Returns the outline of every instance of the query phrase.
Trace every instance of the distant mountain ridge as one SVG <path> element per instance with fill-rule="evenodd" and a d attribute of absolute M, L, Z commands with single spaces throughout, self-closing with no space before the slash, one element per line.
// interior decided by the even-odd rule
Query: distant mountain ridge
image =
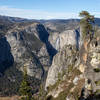
<path fill-rule="evenodd" d="M 13 22 L 22 22 L 29 21 L 29 19 L 22 18 L 16 17 L 4 16 L 0 15 L 0 20 Z"/>
<path fill-rule="evenodd" d="M 0 20 L 3 20 L 13 22 L 27 22 L 31 21 L 32 22 L 33 21 L 42 23 L 42 24 L 50 22 L 53 23 L 67 23 L 73 21 L 71 22 L 75 21 L 73 22 L 79 22 L 81 20 L 76 18 L 74 19 L 47 19 L 49 20 L 41 19 L 30 19 L 17 17 L 6 16 L 0 15 Z M 95 18 L 95 23 L 100 26 L 100 18 Z"/>

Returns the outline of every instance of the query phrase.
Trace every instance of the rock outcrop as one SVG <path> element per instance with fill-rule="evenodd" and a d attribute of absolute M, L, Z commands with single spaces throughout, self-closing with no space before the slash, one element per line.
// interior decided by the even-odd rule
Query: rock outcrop
<path fill-rule="evenodd" d="M 46 45 L 42 43 L 38 35 L 37 26 L 38 28 L 38 23 L 32 23 L 32 24 L 20 26 L 20 24 L 18 24 L 12 29 L 8 30 L 6 37 L 8 42 L 11 47 L 11 52 L 14 58 L 14 61 L 18 64 L 17 67 L 19 70 L 23 70 L 23 66 L 25 65 L 26 67 L 27 65 L 28 73 L 30 76 L 34 76 L 39 79 L 41 79 L 43 75 L 44 71 L 43 64 L 44 64 L 46 63 L 42 60 L 41 62 L 38 58 L 38 57 L 41 58 L 41 56 L 47 57 L 47 59 L 46 59 L 48 63 L 47 62 L 47 67 L 50 64 L 48 60 L 50 60 L 49 57 L 49 56 L 48 52 L 43 55 L 40 56 L 40 55 L 42 51 L 42 49 L 39 49 L 44 47 L 46 53 L 46 51 L 47 51 L 45 46 Z M 39 55 L 38 53 L 39 51 Z"/>
<path fill-rule="evenodd" d="M 47 98 L 51 96 L 53 99 L 54 100 L 91 100 L 99 100 L 98 94 L 99 96 L 100 94 L 100 73 L 100 37 L 99 39 L 100 34 L 99 32 L 99 34 L 93 37 L 92 40 L 88 35 L 87 37 L 84 41 L 82 45 L 78 51 L 77 50 L 74 46 L 68 45 L 64 46 L 56 55 L 53 60 L 53 62 L 51 68 L 49 69 L 47 78 L 45 88 L 48 91 Z"/>
<path fill-rule="evenodd" d="M 81 91 L 84 86 L 85 80 L 84 76 L 81 71 L 80 71 L 78 67 L 79 67 L 81 63 L 80 59 L 81 60 L 79 56 L 79 50 L 78 52 L 75 46 L 68 45 L 66 45 L 61 49 L 62 50 L 58 52 L 60 53 L 57 53 L 53 60 L 52 66 L 50 67 L 47 78 L 46 83 L 46 87 L 45 87 L 48 92 L 47 98 L 48 96 L 52 96 L 53 98 L 53 100 L 68 100 L 69 97 L 70 98 L 71 98 L 75 96 L 76 96 L 76 97 L 81 95 Z M 75 100 L 73 99 L 69 99 L 70 100 Z M 71 96 L 72 94 L 72 97 Z"/>
<path fill-rule="evenodd" d="M 73 47 L 70 45 L 66 45 L 60 50 L 62 51 L 58 51 L 60 52 L 55 55 L 57 56 L 54 56 L 52 65 L 49 70 L 48 73 L 47 79 L 46 82 L 46 88 L 51 85 L 54 85 L 57 81 L 59 77 L 59 74 L 64 74 L 65 72 L 68 73 L 65 71 L 70 70 L 68 68 L 72 66 L 74 65 L 72 64 L 76 64 L 73 66 L 79 66 L 77 65 L 81 62 L 80 61 L 78 57 L 78 53 L 76 53 L 77 51 L 76 52 L 75 47 Z"/>
<path fill-rule="evenodd" d="M 69 45 L 70 44 L 76 46 L 78 48 L 79 48 L 80 40 L 80 34 L 78 30 L 67 30 L 65 31 L 61 32 L 63 33 L 58 33 L 56 32 L 50 35 L 49 40 L 50 42 L 57 51 L 58 49 L 58 51 L 64 47 L 64 45 Z"/>

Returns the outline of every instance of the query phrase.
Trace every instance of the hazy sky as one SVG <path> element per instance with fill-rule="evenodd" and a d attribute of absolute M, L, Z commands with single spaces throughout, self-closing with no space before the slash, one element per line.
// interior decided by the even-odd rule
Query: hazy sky
<path fill-rule="evenodd" d="M 0 0 L 0 15 L 5 15 L 9 16 L 20 17 L 34 19 L 63 19 L 74 18 L 78 18 L 78 15 L 80 11 L 85 10 L 89 11 L 89 12 L 97 17 L 100 17 L 100 0 Z"/>

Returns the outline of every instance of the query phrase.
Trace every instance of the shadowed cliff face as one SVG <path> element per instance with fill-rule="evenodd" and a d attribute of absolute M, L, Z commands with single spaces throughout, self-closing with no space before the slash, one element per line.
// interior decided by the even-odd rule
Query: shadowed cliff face
<path fill-rule="evenodd" d="M 43 25 L 41 25 L 41 24 L 37 26 L 38 35 L 40 39 L 43 43 L 45 43 L 47 50 L 51 59 L 51 63 L 53 58 L 53 57 L 57 52 L 57 51 L 51 44 L 48 39 L 49 38 L 49 34 Z"/>
<path fill-rule="evenodd" d="M 11 52 L 11 48 L 9 43 L 6 38 L 7 37 L 4 37 L 0 38 L 0 72 L 2 73 L 8 68 L 13 65 L 14 61 L 14 60 L 13 56 Z"/>
<path fill-rule="evenodd" d="M 75 30 L 76 34 L 76 47 L 78 50 L 80 46 L 79 41 L 80 43 L 80 34 L 78 30 Z"/>

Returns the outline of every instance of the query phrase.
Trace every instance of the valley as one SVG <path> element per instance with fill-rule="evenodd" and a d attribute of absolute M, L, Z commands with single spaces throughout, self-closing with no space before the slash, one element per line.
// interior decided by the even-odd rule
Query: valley
<path fill-rule="evenodd" d="M 99 53 L 100 47 L 99 49 L 100 38 L 99 40 L 100 34 L 100 19 L 98 18 L 95 19 L 95 23 L 98 27 L 96 33 L 98 33 L 93 40 L 88 42 L 88 38 L 87 37 L 85 42 L 82 41 L 82 36 L 80 28 L 79 19 L 71 19 L 65 20 L 61 19 L 47 20 L 31 20 L 14 17 L 0 16 L 0 97 L 1 95 L 0 100 L 16 100 L 17 97 L 13 97 L 9 99 L 8 95 L 9 96 L 19 95 L 19 90 L 20 84 L 23 78 L 24 67 L 26 67 L 28 76 L 28 80 L 30 83 L 31 88 L 32 86 L 32 94 L 36 94 L 36 96 L 39 91 L 41 85 L 43 86 L 44 90 L 48 90 L 47 97 L 50 98 L 55 98 L 53 99 L 45 99 L 47 100 L 63 100 L 67 97 L 62 96 L 64 97 L 64 99 L 60 99 L 58 95 L 64 95 L 60 93 L 69 94 L 67 95 L 71 98 L 71 92 L 73 95 L 80 96 L 82 91 L 84 84 L 88 87 L 90 84 L 85 83 L 89 79 L 92 81 L 93 86 L 93 90 L 94 92 L 98 92 L 100 87 L 95 85 L 96 81 L 98 85 L 99 77 L 99 72 L 97 73 L 93 70 L 99 68 Z M 86 89 L 86 95 L 88 95 L 88 91 Z M 65 99 L 68 100 L 72 100 L 74 99 Z M 77 86 L 80 85 L 80 88 Z M 76 91 L 77 90 L 82 90 L 80 91 Z M 75 94 L 75 90 L 77 94 Z M 97 47 L 96 45 L 97 42 Z M 97 66 L 96 68 L 94 67 Z M 8 98 L 5 97 L 7 96 Z"/>

